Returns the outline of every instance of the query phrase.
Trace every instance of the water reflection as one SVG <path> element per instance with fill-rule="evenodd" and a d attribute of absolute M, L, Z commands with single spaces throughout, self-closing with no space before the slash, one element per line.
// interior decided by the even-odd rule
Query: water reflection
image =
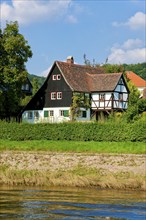
<path fill-rule="evenodd" d="M 87 220 L 94 219 L 99 220 L 103 220 L 107 219 L 114 220 L 118 219 L 123 220 L 127 219 L 130 220 L 142 220 L 146 219 L 146 197 L 145 193 L 141 192 L 125 192 L 105 190 L 92 189 L 60 188 L 37 188 L 35 187 L 31 188 L 23 187 L 12 188 L 0 187 L 0 207 L 1 205 L 0 214 L 0 219 L 38 219 L 72 220 L 78 220 L 83 219 Z"/>

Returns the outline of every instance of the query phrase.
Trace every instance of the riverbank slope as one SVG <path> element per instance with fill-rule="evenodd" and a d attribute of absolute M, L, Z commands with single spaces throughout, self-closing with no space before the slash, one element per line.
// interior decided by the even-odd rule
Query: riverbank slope
<path fill-rule="evenodd" d="M 64 186 L 87 187 L 93 187 L 106 188 L 119 189 L 146 190 L 146 155 L 122 154 L 101 154 L 93 153 L 95 154 L 87 153 L 61 153 L 45 151 L 38 151 L 40 152 L 32 151 L 1 151 L 0 158 L 0 185 L 25 185 L 48 186 Z"/>

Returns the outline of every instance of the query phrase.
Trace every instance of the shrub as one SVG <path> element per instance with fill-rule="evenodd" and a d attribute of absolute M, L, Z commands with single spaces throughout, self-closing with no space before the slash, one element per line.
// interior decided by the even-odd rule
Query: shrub
<path fill-rule="evenodd" d="M 30 140 L 62 140 L 85 141 L 108 141 L 106 142 L 112 141 L 116 142 L 123 141 L 146 141 L 146 136 L 145 138 L 146 130 L 146 125 L 144 117 L 139 120 L 132 123 L 121 122 L 117 121 L 113 122 L 98 123 L 96 122 L 84 123 L 80 123 L 76 122 L 70 123 L 48 124 L 50 123 L 34 124 L 20 123 L 20 124 L 13 122 L 14 123 L 9 123 L 1 121 L 0 124 L 0 139 L 19 140 L 17 141 Z"/>

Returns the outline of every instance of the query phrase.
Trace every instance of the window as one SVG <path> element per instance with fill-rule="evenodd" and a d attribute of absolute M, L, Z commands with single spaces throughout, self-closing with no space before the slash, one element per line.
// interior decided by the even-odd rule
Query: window
<path fill-rule="evenodd" d="M 26 84 L 25 88 L 28 92 L 29 88 L 29 84 Z"/>
<path fill-rule="evenodd" d="M 32 119 L 33 115 L 34 114 L 30 111 L 29 113 L 28 111 L 28 119 Z"/>
<path fill-rule="evenodd" d="M 61 75 L 59 73 L 57 76 L 57 80 L 60 80 L 61 79 Z"/>
<path fill-rule="evenodd" d="M 119 80 L 119 84 L 123 85 L 124 84 L 122 78 Z"/>
<path fill-rule="evenodd" d="M 105 95 L 106 94 L 103 93 L 99 94 L 99 99 L 100 101 L 104 101 L 105 99 Z"/>
<path fill-rule="evenodd" d="M 56 98 L 56 92 L 51 92 L 51 100 L 55 100 Z"/>
<path fill-rule="evenodd" d="M 119 93 L 119 101 L 123 101 L 123 93 Z"/>
<path fill-rule="evenodd" d="M 52 110 L 49 111 L 49 116 L 52 117 L 54 116 L 54 111 Z"/>
<path fill-rule="evenodd" d="M 34 113 L 34 118 L 39 118 L 39 112 L 37 111 L 35 112 Z"/>
<path fill-rule="evenodd" d="M 21 88 L 23 90 L 25 90 L 25 85 L 23 84 Z"/>
<path fill-rule="evenodd" d="M 44 111 L 44 117 L 48 117 L 48 111 Z"/>
<path fill-rule="evenodd" d="M 62 99 L 62 92 L 57 92 L 57 99 Z"/>
<path fill-rule="evenodd" d="M 86 118 L 87 116 L 87 112 L 85 111 L 81 111 L 81 114 L 80 114 L 82 118 Z"/>
<path fill-rule="evenodd" d="M 52 80 L 56 80 L 56 75 L 52 75 Z"/>
<path fill-rule="evenodd" d="M 69 110 L 60 110 L 60 116 L 68 117 L 69 115 Z"/>
<path fill-rule="evenodd" d="M 52 75 L 52 80 L 60 80 L 61 78 L 61 74 L 56 74 L 58 75 Z"/>

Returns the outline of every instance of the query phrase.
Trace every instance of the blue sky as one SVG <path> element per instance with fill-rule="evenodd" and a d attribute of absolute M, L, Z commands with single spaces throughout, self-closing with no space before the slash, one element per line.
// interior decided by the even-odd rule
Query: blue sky
<path fill-rule="evenodd" d="M 31 47 L 34 56 L 27 62 L 26 66 L 29 73 L 42 76 L 47 74 L 51 66 L 55 60 L 65 61 L 68 56 L 73 56 L 76 63 L 80 64 L 84 63 L 83 55 L 86 54 L 87 58 L 91 61 L 95 59 L 96 63 L 103 64 L 108 56 L 108 63 L 114 63 L 118 64 L 123 63 L 137 63 L 146 62 L 146 47 L 145 43 L 146 39 L 146 5 L 145 0 L 1 0 L 0 11 L 2 27 L 4 29 L 6 21 L 13 21 L 18 20 L 20 31 L 28 42 Z"/>

